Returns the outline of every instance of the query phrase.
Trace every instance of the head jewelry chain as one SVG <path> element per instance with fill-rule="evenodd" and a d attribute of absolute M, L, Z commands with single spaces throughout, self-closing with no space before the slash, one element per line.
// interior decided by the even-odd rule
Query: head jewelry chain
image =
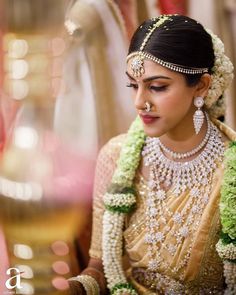
<path fill-rule="evenodd" d="M 127 56 L 127 62 L 131 59 L 132 59 L 131 63 L 131 67 L 133 74 L 134 77 L 141 77 L 144 73 L 145 72 L 144 65 L 144 59 L 148 59 L 161 65 L 171 70 L 182 73 L 187 74 L 199 74 L 206 73 L 208 72 L 208 68 L 199 68 L 189 67 L 164 61 L 159 58 L 156 57 L 151 54 L 144 51 L 145 47 L 154 31 L 159 27 L 165 22 L 168 20 L 171 20 L 171 17 L 167 15 L 163 15 L 163 16 L 157 18 L 157 20 L 149 30 L 149 31 L 146 35 L 138 51 L 133 52 Z"/>

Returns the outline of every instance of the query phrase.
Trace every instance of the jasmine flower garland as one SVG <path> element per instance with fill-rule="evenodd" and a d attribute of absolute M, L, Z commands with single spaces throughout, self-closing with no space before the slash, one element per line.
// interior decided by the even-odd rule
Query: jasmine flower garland
<path fill-rule="evenodd" d="M 126 141 L 123 148 L 122 147 L 121 153 L 119 159 L 117 163 L 117 168 L 114 174 L 112 179 L 112 183 L 120 185 L 123 187 L 133 187 L 133 180 L 135 176 L 136 170 L 139 164 L 140 160 L 140 155 L 146 136 L 143 130 L 142 122 L 138 116 L 131 126 L 128 132 Z"/>
<path fill-rule="evenodd" d="M 126 284 L 118 284 L 112 289 L 111 294 L 121 295 L 124 293 L 122 292 L 130 293 L 131 295 L 135 294 L 133 295 L 137 294 L 137 293 L 129 283 L 124 283 Z"/>
<path fill-rule="evenodd" d="M 124 272 L 122 268 L 122 257 L 123 235 L 123 229 L 124 223 L 125 213 L 121 213 L 117 212 L 116 213 L 106 210 L 103 217 L 103 235 L 102 239 L 103 261 L 104 271 L 110 291 L 119 284 L 123 283 L 127 283 Z"/>
<path fill-rule="evenodd" d="M 140 118 L 138 116 L 131 126 L 128 132 L 125 144 L 122 148 L 119 159 L 117 164 L 117 168 L 112 178 L 112 182 L 108 190 L 103 199 L 106 210 L 103 217 L 103 237 L 102 242 L 104 271 L 111 294 L 118 295 L 124 292 L 128 293 L 132 295 L 136 295 L 137 293 L 132 286 L 128 283 L 122 268 L 123 227 L 126 214 L 132 211 L 135 207 L 136 201 L 135 192 L 133 186 L 134 177 L 139 164 L 141 151 L 145 141 L 145 136 Z"/>
<path fill-rule="evenodd" d="M 127 213 L 131 211 L 130 210 L 134 208 L 136 202 L 136 198 L 134 194 L 132 193 L 118 193 L 116 194 L 106 193 L 103 200 L 104 200 L 105 208 L 113 212 Z"/>
<path fill-rule="evenodd" d="M 215 58 L 214 65 L 212 69 L 212 82 L 205 101 L 206 108 L 209 110 L 210 115 L 216 118 L 224 114 L 224 107 L 225 109 L 224 100 L 224 93 L 225 91 L 232 81 L 233 77 L 233 65 L 229 58 L 225 55 L 225 51 L 223 42 L 210 30 L 206 28 L 206 30 L 212 39 L 213 46 Z M 221 97 L 221 99 L 218 98 Z"/>
<path fill-rule="evenodd" d="M 236 245 L 235 243 L 231 243 L 227 244 L 225 243 L 220 239 L 216 246 L 217 251 L 220 257 L 223 259 L 231 260 L 235 260 L 236 262 Z"/>
<path fill-rule="evenodd" d="M 232 142 L 229 147 L 225 153 L 225 166 L 224 179 L 222 184 L 221 193 L 220 209 L 221 217 L 222 229 L 223 233 L 227 234 L 231 240 L 236 239 L 236 142 Z"/>
<path fill-rule="evenodd" d="M 236 142 L 232 142 L 229 147 L 225 153 L 225 169 L 223 181 L 221 190 L 220 211 L 221 220 L 222 226 L 222 232 L 220 241 L 217 243 L 216 248 L 220 257 L 223 259 L 224 267 L 224 273 L 227 285 L 227 290 L 226 288 L 225 294 L 230 295 L 236 294 Z"/>

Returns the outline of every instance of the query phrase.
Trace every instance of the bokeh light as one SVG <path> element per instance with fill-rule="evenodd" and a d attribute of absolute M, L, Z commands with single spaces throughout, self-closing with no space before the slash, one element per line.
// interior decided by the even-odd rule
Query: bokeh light
<path fill-rule="evenodd" d="M 62 291 L 68 289 L 69 287 L 68 281 L 65 278 L 61 277 L 57 277 L 52 280 L 52 285 L 57 289 Z"/>
<path fill-rule="evenodd" d="M 27 279 L 31 279 L 35 276 L 34 275 L 33 271 L 31 267 L 27 265 L 17 265 L 15 266 L 18 270 L 19 268 L 19 270 L 21 274 L 21 278 Z"/>
<path fill-rule="evenodd" d="M 21 287 L 23 287 L 19 289 L 16 294 L 29 295 L 35 294 L 33 285 L 31 283 L 27 282 L 21 282 Z"/>
<path fill-rule="evenodd" d="M 69 252 L 69 248 L 67 244 L 63 241 L 55 241 L 51 246 L 54 253 L 59 256 L 64 256 L 68 254 Z"/>
<path fill-rule="evenodd" d="M 28 73 L 29 69 L 29 66 L 27 61 L 23 59 L 21 59 L 17 60 L 9 61 L 10 65 L 10 74 L 11 78 L 17 80 L 17 79 L 21 79 L 25 78 Z"/>
<path fill-rule="evenodd" d="M 68 264 L 64 261 L 57 261 L 53 263 L 52 267 L 55 273 L 56 272 L 57 274 L 64 275 L 66 274 L 69 273 L 70 269 Z"/>
<path fill-rule="evenodd" d="M 18 147 L 24 149 L 30 149 L 35 148 L 38 142 L 38 136 L 37 132 L 34 128 L 30 127 L 23 126 L 15 129 L 14 134 L 14 144 Z"/>
<path fill-rule="evenodd" d="M 24 80 L 13 80 L 9 87 L 10 88 L 9 91 L 13 98 L 17 100 L 19 100 L 23 99 L 28 95 L 29 91 L 29 87 L 28 83 Z"/>
<path fill-rule="evenodd" d="M 19 258 L 23 259 L 28 260 L 33 258 L 33 251 L 31 247 L 25 244 L 15 244 L 14 247 L 14 255 Z"/>
<path fill-rule="evenodd" d="M 9 57 L 14 58 L 21 58 L 25 57 L 25 56 L 28 52 L 29 47 L 27 41 L 22 39 L 14 39 L 16 40 L 11 40 L 8 44 L 8 53 Z"/>

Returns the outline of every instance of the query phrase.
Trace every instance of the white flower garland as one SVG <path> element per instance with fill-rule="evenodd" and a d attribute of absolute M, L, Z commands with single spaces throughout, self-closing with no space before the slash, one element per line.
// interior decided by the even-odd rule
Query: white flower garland
<path fill-rule="evenodd" d="M 137 293 L 133 287 L 129 284 L 122 269 L 123 231 L 125 216 L 125 214 L 131 211 L 136 203 L 136 198 L 132 188 L 136 170 L 139 164 L 141 150 L 145 140 L 145 136 L 140 118 L 138 117 L 131 126 L 128 133 L 125 144 L 122 149 L 118 162 L 118 166 L 112 178 L 112 183 L 108 191 L 104 196 L 104 203 L 106 210 L 103 217 L 103 236 L 102 243 L 104 272 L 108 283 L 108 287 L 112 294 L 118 295 L 124 292 L 133 295 L 137 295 Z"/>
<path fill-rule="evenodd" d="M 216 244 L 216 249 L 219 255 L 222 259 L 236 260 L 236 246 L 232 243 L 228 244 L 224 244 L 222 240 L 218 240 L 220 241 Z"/>
<path fill-rule="evenodd" d="M 133 185 L 133 181 L 136 171 L 136 169 L 140 161 L 140 154 L 136 152 L 139 151 L 140 153 L 144 142 L 145 136 L 142 123 L 139 117 L 132 124 L 127 135 L 126 141 L 124 147 L 121 151 L 120 156 L 117 163 L 118 169 L 116 169 L 112 179 L 112 183 L 113 183 L 127 187 L 131 187 Z"/>
<path fill-rule="evenodd" d="M 123 228 L 125 213 L 114 213 L 107 211 L 105 211 L 103 219 L 103 235 L 102 246 L 103 250 L 104 272 L 105 272 L 108 284 L 108 288 L 111 289 L 117 284 L 121 283 L 127 283 L 124 272 L 122 268 L 122 246 L 123 242 L 122 238 L 123 234 Z"/>
<path fill-rule="evenodd" d="M 236 293 L 236 263 L 225 260 L 224 263 L 224 275 L 227 286 L 226 291 L 225 289 L 224 295 L 235 295 Z"/>
<path fill-rule="evenodd" d="M 225 91 L 232 81 L 233 77 L 233 70 L 234 68 L 232 63 L 229 58 L 225 55 L 225 51 L 223 42 L 210 30 L 206 28 L 206 30 L 210 35 L 212 39 L 215 58 L 214 65 L 212 69 L 213 72 L 212 77 L 212 83 L 205 101 L 206 108 L 207 108 L 212 116 L 217 117 L 224 114 L 224 104 L 223 97 L 220 101 L 219 99 L 222 94 L 223 96 Z"/>
<path fill-rule="evenodd" d="M 122 193 L 118 194 L 106 193 L 103 199 L 105 206 L 110 207 L 117 207 L 119 208 L 123 206 L 126 207 L 130 207 L 136 204 L 136 197 L 131 193 L 126 193 L 128 194 Z"/>

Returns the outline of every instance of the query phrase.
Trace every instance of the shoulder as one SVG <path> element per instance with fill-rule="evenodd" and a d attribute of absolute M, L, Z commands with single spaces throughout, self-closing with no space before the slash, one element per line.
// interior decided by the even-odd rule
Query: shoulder
<path fill-rule="evenodd" d="M 98 161 L 102 158 L 107 158 L 107 160 L 109 160 L 116 161 L 118 158 L 119 157 L 122 146 L 127 136 L 127 134 L 121 134 L 117 136 L 110 139 L 101 149 L 98 156 Z"/>
<path fill-rule="evenodd" d="M 221 122 L 221 121 L 214 119 L 212 121 L 223 134 L 226 139 L 226 141 L 236 141 L 236 132 L 231 128 L 224 123 Z"/>

